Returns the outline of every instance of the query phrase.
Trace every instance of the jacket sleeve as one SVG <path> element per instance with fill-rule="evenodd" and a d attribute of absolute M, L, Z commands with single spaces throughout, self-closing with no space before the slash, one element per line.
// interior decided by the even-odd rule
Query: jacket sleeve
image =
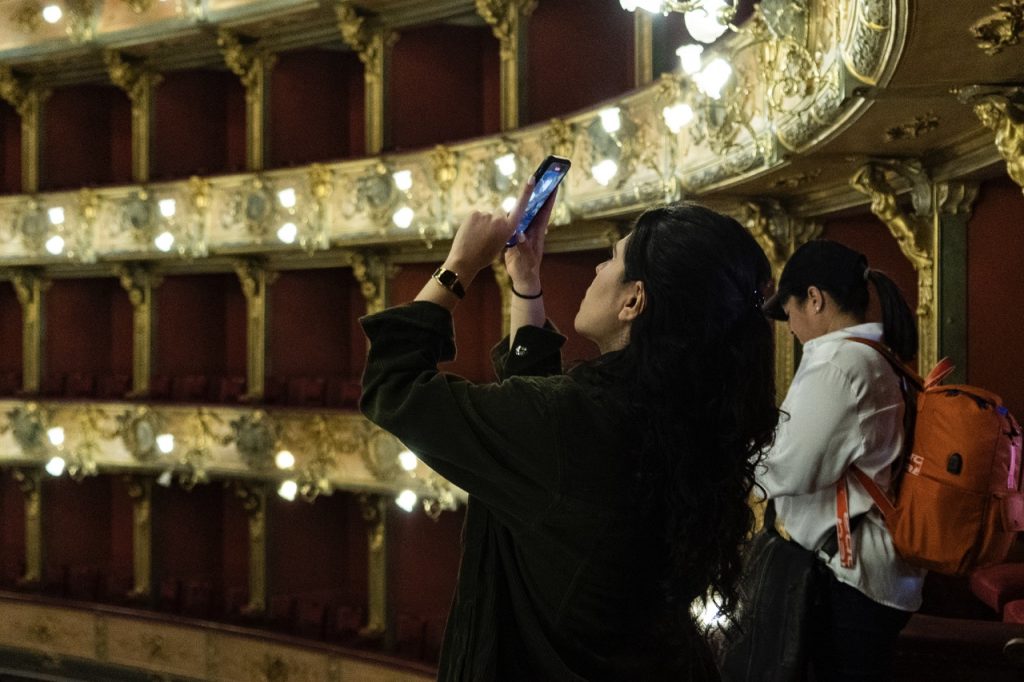
<path fill-rule="evenodd" d="M 416 302 L 362 318 L 361 322 L 370 344 L 359 409 L 372 421 L 396 436 L 431 468 L 499 513 L 511 526 L 531 524 L 557 496 L 560 472 L 555 418 L 550 408 L 567 378 L 514 377 L 499 384 L 478 385 L 437 370 L 437 363 L 455 357 L 451 313 L 432 303 Z"/>
<path fill-rule="evenodd" d="M 821 363 L 800 374 L 799 381 L 792 386 L 782 406 L 782 414 L 773 444 L 758 470 L 757 481 L 766 491 L 769 497 L 808 494 L 834 485 L 853 462 L 864 454 L 864 439 L 858 412 L 858 401 L 856 392 L 845 373 L 830 363 Z"/>
<path fill-rule="evenodd" d="M 500 381 L 512 376 L 550 376 L 562 372 L 560 349 L 566 340 L 548 320 L 544 327 L 524 326 L 517 331 L 514 343 L 510 345 L 508 336 L 504 338 L 491 350 L 491 358 L 496 375 Z"/>

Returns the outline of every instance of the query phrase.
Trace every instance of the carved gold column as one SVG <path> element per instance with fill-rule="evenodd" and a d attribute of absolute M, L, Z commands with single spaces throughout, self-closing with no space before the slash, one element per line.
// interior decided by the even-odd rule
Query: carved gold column
<path fill-rule="evenodd" d="M 33 193 L 39 190 L 40 183 L 41 147 L 42 128 L 41 124 L 43 104 L 51 93 L 47 90 L 28 85 L 26 80 L 14 74 L 8 65 L 0 65 L 0 97 L 13 106 L 19 115 L 21 123 L 21 157 L 22 193 Z"/>
<path fill-rule="evenodd" d="M 357 13 L 351 2 L 344 1 L 337 4 L 336 9 L 339 29 L 346 44 L 357 53 L 364 66 L 365 100 L 365 127 L 366 155 L 375 155 L 391 146 L 389 79 L 391 51 L 398 38 L 398 34 L 382 26 L 369 26 L 365 17 Z"/>
<path fill-rule="evenodd" d="M 267 269 L 263 262 L 251 258 L 235 261 L 235 269 L 247 301 L 247 392 L 243 399 L 253 401 L 261 400 L 265 392 L 268 318 L 269 314 L 269 286 L 276 280 L 277 274 Z"/>
<path fill-rule="evenodd" d="M 501 130 L 512 130 L 518 128 L 526 119 L 526 58 L 527 20 L 537 6 L 537 0 L 476 0 L 476 11 L 491 27 L 494 35 L 499 41 L 500 47 L 501 126 Z"/>
<path fill-rule="evenodd" d="M 133 354 L 132 358 L 133 376 L 132 391 L 129 397 L 135 398 L 144 397 L 149 394 L 153 363 L 155 307 L 154 289 L 159 285 L 160 279 L 145 264 L 119 265 L 116 271 L 133 307 Z"/>
<path fill-rule="evenodd" d="M 390 281 L 398 269 L 390 264 L 385 254 L 373 252 L 353 252 L 350 257 L 350 261 L 354 276 L 360 285 L 361 292 L 366 302 L 366 312 L 370 314 L 384 310 L 390 303 Z"/>
<path fill-rule="evenodd" d="M 262 170 L 266 163 L 268 135 L 269 111 L 268 103 L 270 72 L 277 60 L 276 56 L 255 44 L 244 44 L 239 38 L 229 31 L 220 29 L 217 41 L 229 69 L 241 79 L 246 93 L 246 132 L 247 170 L 252 171 Z"/>
<path fill-rule="evenodd" d="M 24 393 L 33 394 L 39 393 L 43 368 L 43 347 L 45 336 L 45 327 L 44 310 L 45 292 L 50 283 L 43 278 L 41 271 L 33 269 L 14 269 L 11 274 L 11 279 L 22 309 L 22 351 L 23 355 L 22 378 L 22 389 Z"/>
<path fill-rule="evenodd" d="M 132 500 L 133 512 L 133 585 L 130 595 L 131 599 L 146 602 L 152 597 L 153 568 L 152 521 L 152 479 L 144 477 L 131 476 L 127 478 L 128 493 Z"/>
<path fill-rule="evenodd" d="M 653 24 L 654 18 L 651 13 L 637 10 L 634 14 L 634 87 L 639 88 L 651 83 L 654 77 L 653 58 Z"/>
<path fill-rule="evenodd" d="M 1006 162 L 1008 175 L 1024 189 L 1024 108 L 1001 95 L 988 95 L 974 102 L 974 111 L 983 124 L 995 133 L 995 145 L 1000 154 Z"/>
<path fill-rule="evenodd" d="M 25 573 L 17 580 L 20 586 L 37 586 L 41 583 L 44 560 L 44 542 L 42 508 L 42 470 L 33 468 L 15 468 L 13 474 L 24 497 L 25 531 Z"/>
<path fill-rule="evenodd" d="M 155 87 L 163 80 L 162 76 L 125 60 L 119 51 L 107 50 L 104 55 L 110 79 L 118 87 L 125 91 L 131 101 L 132 109 L 131 123 L 132 127 L 132 177 L 135 182 L 142 183 L 149 181 L 151 166 L 152 136 Z"/>
<path fill-rule="evenodd" d="M 744 223 L 766 254 L 770 262 L 774 281 L 778 282 L 785 264 L 799 246 L 821 235 L 822 227 L 820 223 L 809 221 L 798 220 L 787 214 L 778 203 L 761 201 L 748 203 L 745 208 Z M 781 403 L 788 389 L 796 370 L 795 361 L 795 342 L 786 323 L 775 323 L 774 327 L 775 339 L 775 380 L 777 401 Z"/>
<path fill-rule="evenodd" d="M 267 498 L 267 488 L 265 484 L 250 482 L 237 482 L 235 488 L 236 494 L 241 500 L 248 519 L 249 570 L 248 575 L 248 602 L 243 608 L 243 613 L 250 616 L 260 615 L 266 612 L 268 588 L 268 557 L 266 504 Z"/>
<path fill-rule="evenodd" d="M 866 164 L 850 180 L 853 187 L 871 198 L 871 210 L 889 229 L 904 255 L 914 267 L 918 281 L 918 302 L 917 311 L 919 339 L 918 367 L 921 372 L 929 372 L 941 355 L 949 355 L 958 366 L 958 375 L 962 376 L 966 369 L 966 333 L 963 327 L 966 312 L 964 294 L 966 286 L 965 239 L 964 234 L 969 208 L 976 194 L 974 186 L 952 183 L 933 183 L 910 163 L 893 163 L 888 166 L 878 163 Z M 914 187 L 912 211 L 898 205 L 895 191 L 886 176 L 886 167 L 909 179 Z M 950 315 L 942 314 L 943 291 L 950 306 Z M 944 255 L 961 260 L 959 265 L 951 260 L 948 265 L 941 262 Z M 943 239 L 952 240 L 950 249 L 943 249 Z M 948 279 L 946 287 L 940 285 L 942 276 Z"/>
<path fill-rule="evenodd" d="M 368 547 L 368 613 L 367 624 L 361 634 L 368 637 L 388 636 L 387 620 L 388 600 L 387 575 L 387 516 L 388 504 L 384 496 L 372 496 L 364 494 L 360 496 L 360 504 L 367 531 Z"/>

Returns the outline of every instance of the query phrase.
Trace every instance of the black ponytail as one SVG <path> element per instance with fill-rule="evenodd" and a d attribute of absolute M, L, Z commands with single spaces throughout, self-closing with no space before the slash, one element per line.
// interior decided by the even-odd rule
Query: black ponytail
<path fill-rule="evenodd" d="M 882 321 L 884 332 L 884 342 L 892 351 L 904 361 L 908 362 L 917 354 L 918 338 L 916 318 L 895 282 L 881 271 L 869 269 L 868 278 L 877 293 L 882 313 Z"/>

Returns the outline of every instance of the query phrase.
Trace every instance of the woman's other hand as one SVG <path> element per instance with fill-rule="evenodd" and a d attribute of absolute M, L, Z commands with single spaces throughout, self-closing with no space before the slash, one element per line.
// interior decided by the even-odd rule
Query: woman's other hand
<path fill-rule="evenodd" d="M 540 267 L 543 256 L 548 223 L 557 194 L 557 190 L 550 195 L 534 218 L 529 229 L 523 234 L 517 234 L 518 245 L 505 249 L 504 259 L 512 284 L 516 291 L 530 296 L 541 291 Z M 524 211 L 533 187 L 532 178 L 525 188 L 510 216 L 513 225 L 517 225 Z"/>

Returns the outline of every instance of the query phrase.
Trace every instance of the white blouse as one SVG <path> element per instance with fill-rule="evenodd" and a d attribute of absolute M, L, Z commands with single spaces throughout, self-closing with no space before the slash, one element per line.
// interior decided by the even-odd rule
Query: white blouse
<path fill-rule="evenodd" d="M 774 500 L 778 517 L 792 538 L 807 549 L 818 549 L 835 530 L 836 508 L 836 483 L 844 471 L 854 463 L 888 492 L 891 475 L 890 467 L 902 449 L 904 401 L 896 374 L 882 355 L 870 347 L 843 339 L 853 336 L 882 341 L 882 325 L 868 322 L 824 335 L 804 343 L 801 362 L 785 399 L 775 441 L 758 471 L 757 481 Z M 914 611 L 920 607 L 924 570 L 910 567 L 896 553 L 881 516 L 869 496 L 852 477 L 848 484 L 850 517 L 868 513 L 854 532 L 854 567 L 843 568 L 838 552 L 827 563 L 840 581 L 852 586 L 875 601 L 901 610 Z"/>

